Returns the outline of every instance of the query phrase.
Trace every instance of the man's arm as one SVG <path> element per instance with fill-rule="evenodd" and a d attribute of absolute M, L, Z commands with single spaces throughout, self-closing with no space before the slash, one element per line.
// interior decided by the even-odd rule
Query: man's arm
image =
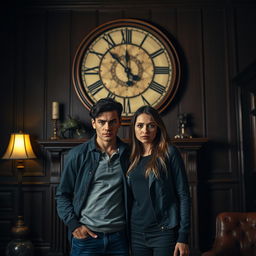
<path fill-rule="evenodd" d="M 60 183 L 57 188 L 55 199 L 56 199 L 57 207 L 57 211 L 60 218 L 64 223 L 64 224 L 68 226 L 70 231 L 74 231 L 73 230 L 81 225 L 79 222 L 78 217 L 75 213 L 73 202 L 74 198 L 74 192 L 75 184 L 77 169 L 77 157 L 73 154 L 71 149 L 68 155 L 65 163 L 63 172 L 62 173 Z"/>

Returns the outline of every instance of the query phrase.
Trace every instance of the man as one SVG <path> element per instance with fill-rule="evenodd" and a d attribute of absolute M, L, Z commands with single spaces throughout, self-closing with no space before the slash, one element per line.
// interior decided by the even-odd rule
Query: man
<path fill-rule="evenodd" d="M 56 197 L 58 215 L 68 227 L 71 244 L 71 256 L 92 256 L 109 255 L 128 256 L 128 248 L 125 229 L 126 229 L 127 209 L 127 195 L 125 173 L 127 168 L 128 160 L 127 151 L 129 147 L 116 136 L 119 128 L 122 110 L 122 105 L 110 98 L 105 98 L 98 101 L 92 108 L 90 112 L 92 125 L 96 132 L 96 135 L 86 142 L 70 150 L 66 160 L 60 183 L 57 190 Z"/>

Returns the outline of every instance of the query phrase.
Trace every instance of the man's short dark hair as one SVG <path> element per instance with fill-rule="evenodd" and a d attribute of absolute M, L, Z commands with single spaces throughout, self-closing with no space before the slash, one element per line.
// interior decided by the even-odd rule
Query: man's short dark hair
<path fill-rule="evenodd" d="M 93 105 L 90 111 L 90 117 L 93 119 L 97 118 L 101 113 L 106 112 L 113 111 L 117 111 L 119 118 L 120 119 L 121 119 L 121 115 L 123 110 L 122 104 L 118 102 L 111 98 L 102 98 Z"/>

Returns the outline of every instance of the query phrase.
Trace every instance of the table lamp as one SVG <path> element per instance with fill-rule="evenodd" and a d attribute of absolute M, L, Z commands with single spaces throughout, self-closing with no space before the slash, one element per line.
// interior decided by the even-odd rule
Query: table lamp
<path fill-rule="evenodd" d="M 18 185 L 18 214 L 17 221 L 14 227 L 12 227 L 12 233 L 15 239 L 10 242 L 7 246 L 6 251 L 6 255 L 29 255 L 27 256 L 33 255 L 33 247 L 32 243 L 28 240 L 26 238 L 28 234 L 29 230 L 24 224 L 23 211 L 23 206 L 22 183 L 22 179 L 24 167 L 24 160 L 32 159 L 36 158 L 31 145 L 30 139 L 30 135 L 20 132 L 11 134 L 9 144 L 5 153 L 2 158 L 7 159 L 16 160 L 17 175 Z M 24 252 L 26 254 L 20 254 Z"/>

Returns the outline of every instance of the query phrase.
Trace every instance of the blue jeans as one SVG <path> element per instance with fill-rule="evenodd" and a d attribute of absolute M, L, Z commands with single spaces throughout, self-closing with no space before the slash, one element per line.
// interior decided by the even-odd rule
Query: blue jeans
<path fill-rule="evenodd" d="M 149 232 L 131 231 L 131 239 L 132 255 L 135 256 L 173 256 L 174 250 L 176 243 L 178 235 L 177 229 L 175 227 L 174 229 L 158 230 L 160 231 Z"/>
<path fill-rule="evenodd" d="M 120 232 L 109 233 L 93 232 L 99 236 L 96 238 L 89 237 L 84 239 L 77 239 L 73 237 L 72 239 L 71 252 L 70 256 L 128 256 L 128 246 L 127 237 L 125 231 L 118 231 Z"/>

